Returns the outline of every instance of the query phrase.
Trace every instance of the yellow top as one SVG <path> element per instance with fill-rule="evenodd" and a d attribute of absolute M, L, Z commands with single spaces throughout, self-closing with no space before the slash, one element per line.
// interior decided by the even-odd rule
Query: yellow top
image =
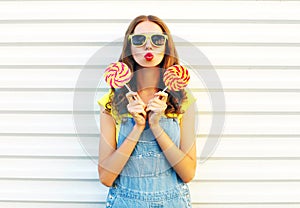
<path fill-rule="evenodd" d="M 192 94 L 190 91 L 186 90 L 187 94 L 187 98 L 182 104 L 181 109 L 185 112 L 191 104 L 195 102 L 196 100 L 196 99 Z M 98 104 L 104 107 L 105 109 L 105 105 L 109 102 L 109 97 L 111 90 L 110 88 L 109 92 L 108 92 L 102 96 L 98 101 L 97 99 Z M 112 111 L 111 110 L 111 114 L 114 119 L 115 119 L 116 123 L 116 140 L 118 140 L 118 134 L 120 130 L 121 125 L 120 118 Z M 177 118 L 180 124 L 183 114 L 178 114 L 170 113 L 165 115 L 168 117 L 175 118 Z M 127 117 L 131 117 L 133 116 L 129 113 L 125 114 L 122 114 Z"/>

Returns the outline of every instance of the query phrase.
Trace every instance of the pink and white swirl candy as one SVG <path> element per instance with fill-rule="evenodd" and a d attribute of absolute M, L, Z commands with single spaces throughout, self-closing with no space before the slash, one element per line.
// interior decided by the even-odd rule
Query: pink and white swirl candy
<path fill-rule="evenodd" d="M 132 74 L 130 69 L 125 63 L 121 62 L 117 62 L 109 65 L 106 69 L 104 74 L 105 76 L 105 81 L 113 88 L 120 88 L 124 86 L 124 85 L 128 88 L 126 84 L 130 81 Z"/>
<path fill-rule="evenodd" d="M 163 80 L 166 86 L 167 87 L 163 90 L 166 90 L 166 88 L 170 88 L 169 89 L 174 91 L 178 91 L 185 88 L 187 86 L 190 79 L 190 76 L 188 72 L 187 68 L 181 65 L 174 65 L 166 69 L 165 74 L 164 72 Z"/>

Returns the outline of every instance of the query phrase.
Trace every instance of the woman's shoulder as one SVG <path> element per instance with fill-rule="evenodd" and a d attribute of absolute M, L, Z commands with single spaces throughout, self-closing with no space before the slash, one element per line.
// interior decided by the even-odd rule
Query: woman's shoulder
<path fill-rule="evenodd" d="M 186 98 L 182 101 L 181 106 L 181 111 L 184 113 L 180 114 L 174 114 L 172 113 L 166 114 L 167 117 L 172 118 L 177 118 L 179 122 L 180 122 L 183 115 L 190 106 L 195 103 L 197 99 L 192 93 L 189 89 L 187 89 L 185 90 L 186 96 Z"/>
<path fill-rule="evenodd" d="M 97 100 L 98 105 L 103 106 L 105 108 L 106 108 L 106 104 L 110 101 L 110 97 L 111 93 L 113 93 L 111 89 L 109 89 L 109 91 L 104 94 L 101 98 Z"/>
<path fill-rule="evenodd" d="M 186 99 L 184 99 L 182 103 L 181 110 L 184 112 L 193 104 L 196 102 L 197 98 L 192 94 L 191 90 L 187 89 L 185 90 L 186 94 Z"/>
<path fill-rule="evenodd" d="M 109 89 L 109 91 L 104 94 L 101 98 L 97 100 L 98 105 L 104 107 L 102 108 L 107 109 L 107 103 L 111 102 L 111 99 L 114 93 L 115 92 L 111 89 Z M 112 110 L 114 109 L 112 105 L 109 106 L 112 108 L 105 112 L 109 114 L 115 119 L 117 125 L 119 125 L 123 117 L 131 117 L 131 116 L 128 112 L 123 114 L 118 114 L 116 110 Z"/>

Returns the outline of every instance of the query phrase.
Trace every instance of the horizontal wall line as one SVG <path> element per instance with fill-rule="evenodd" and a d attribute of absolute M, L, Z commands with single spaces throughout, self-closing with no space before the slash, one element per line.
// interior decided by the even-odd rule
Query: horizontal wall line
<path fill-rule="evenodd" d="M 202 183 L 200 182 L 211 183 L 217 183 L 215 182 L 222 183 L 300 183 L 300 179 L 277 179 L 279 180 L 274 179 L 270 180 L 266 179 L 243 179 L 245 180 L 240 179 L 236 180 L 232 179 L 196 179 L 192 182 L 197 182 Z M 54 181 L 83 182 L 100 182 L 98 178 L 91 179 L 77 178 L 79 179 L 65 178 L 12 178 L 2 177 L 4 178 L 0 178 L 0 181 L 48 181 Z"/>
<path fill-rule="evenodd" d="M 267 65 L 269 66 L 263 65 L 252 66 L 240 65 L 213 65 L 213 69 L 222 70 L 222 69 L 226 70 L 231 69 L 251 70 L 258 70 L 256 69 L 263 70 L 300 70 L 300 66 L 277 66 Z M 211 65 L 209 69 L 207 66 L 194 65 L 192 65 L 190 66 L 198 70 L 204 70 L 211 69 Z M 1 65 L 0 68 L 1 70 Z"/>
<path fill-rule="evenodd" d="M 1 141 L 1 137 L 5 137 L 5 140 L 8 137 L 38 137 L 36 138 L 45 137 L 64 137 L 68 138 L 81 137 L 89 137 L 97 139 L 99 138 L 99 134 L 85 134 L 57 133 L 24 133 L 1 133 L 0 131 L 0 139 Z M 262 138 L 273 138 L 271 139 L 278 138 L 300 138 L 300 134 L 222 134 L 221 137 L 224 138 L 249 138 L 253 139 Z M 204 134 L 198 134 L 195 136 L 199 139 L 207 138 L 208 136 L 211 138 L 216 138 L 220 137 L 220 135 L 210 134 L 212 135 Z"/>
<path fill-rule="evenodd" d="M 213 23 L 220 24 L 218 23 L 239 24 L 300 24 L 300 20 L 295 20 L 273 19 L 162 19 L 167 23 Z M 0 20 L 0 24 L 37 24 L 58 23 L 62 24 L 79 23 L 131 23 L 132 19 L 27 19 L 14 19 L 10 20 Z"/>
<path fill-rule="evenodd" d="M 46 201 L 30 200 L 27 201 L 23 200 L 1 200 L 0 198 L 0 202 L 9 203 L 42 203 L 57 204 L 55 203 L 64 204 L 94 204 L 101 205 L 106 203 L 104 202 L 99 202 L 83 201 L 52 201 L 44 200 Z"/>
<path fill-rule="evenodd" d="M 83 179 L 85 178 L 80 179 L 64 178 L 36 178 L 38 177 L 34 178 L 12 178 L 2 177 L 1 176 L 0 181 L 6 180 L 11 181 L 72 181 L 77 182 L 75 181 L 90 182 L 95 182 L 99 181 L 100 183 L 99 179 Z"/>
<path fill-rule="evenodd" d="M 214 203 L 216 202 L 210 203 L 206 202 L 204 203 L 198 202 L 194 202 L 193 205 L 260 205 L 262 206 L 267 205 L 265 206 L 272 205 L 297 205 L 299 204 L 300 206 L 300 201 L 298 202 L 222 202 Z"/>
<path fill-rule="evenodd" d="M 242 180 L 242 179 L 222 179 L 196 179 L 192 181 L 195 182 L 199 182 L 216 183 L 214 182 L 223 183 L 300 183 L 300 179 L 277 179 L 279 180 L 274 179 L 268 180 L 270 179 L 246 179 Z"/>
<path fill-rule="evenodd" d="M 15 1 L 20 2 L 25 1 L 23 2 L 31 1 L 36 2 L 51 1 L 49 2 L 63 1 L 61 0 L 0 0 L 0 2 L 13 2 Z M 267 1 L 278 2 L 290 2 L 288 1 L 296 2 L 300 0 L 243 0 L 240 2 L 246 1 L 253 2 L 257 2 L 261 1 L 262 2 Z M 220 2 L 229 1 L 240 1 L 238 0 L 188 0 L 188 1 L 205 2 L 215 2 L 222 1 Z M 142 0 L 146 2 L 159 1 L 172 1 L 170 2 L 177 1 L 183 1 L 181 0 Z M 93 1 L 98 2 L 96 1 L 103 2 L 101 1 L 107 2 L 108 0 L 90 0 L 88 1 Z M 62 0 L 64 1 L 82 1 L 84 0 Z M 121 1 L 119 0 L 109 0 L 111 1 Z M 130 0 L 133 1 L 141 1 L 139 0 Z"/>
<path fill-rule="evenodd" d="M 26 136 L 41 137 L 45 136 L 46 137 L 76 137 L 80 136 L 85 137 L 99 137 L 99 134 L 82 134 L 60 133 L 0 133 L 0 137 L 3 136 Z"/>
<path fill-rule="evenodd" d="M 48 92 L 55 92 L 59 91 L 64 92 L 73 92 L 76 90 L 73 88 L 0 88 L 0 91 L 11 91 L 28 92 L 32 92 L 36 91 L 39 92 L 43 91 Z M 77 88 L 76 91 L 79 92 L 106 92 L 109 90 L 106 88 Z"/>
<path fill-rule="evenodd" d="M 37 162 L 37 160 L 42 162 L 43 160 L 47 160 L 49 159 L 45 157 L 51 157 L 50 159 L 54 160 L 58 160 L 58 161 L 62 159 L 64 160 L 73 161 L 79 161 L 77 160 L 84 161 L 90 161 L 91 159 L 90 157 L 82 156 L 76 156 L 64 158 L 52 158 L 52 156 L 41 156 L 43 157 L 37 156 L 23 156 L 25 157 L 24 159 L 36 160 Z M 24 158 L 17 155 L 7 155 L 9 156 L 2 155 L 4 156 L 0 156 L 1 161 L 3 159 L 22 159 Z M 64 157 L 63 155 L 62 157 Z"/>
<path fill-rule="evenodd" d="M 300 138 L 300 135 L 298 134 L 222 134 L 221 137 L 224 138 L 239 138 L 237 139 L 244 138 L 258 139 L 263 138 L 272 138 L 270 139 L 279 138 Z M 209 136 L 211 137 L 209 138 L 220 137 L 220 135 L 216 135 L 198 134 L 195 136 L 199 139 L 207 138 Z"/>
<path fill-rule="evenodd" d="M 0 159 L 75 159 L 81 160 L 84 159 L 88 159 L 97 161 L 98 160 L 98 156 L 50 156 L 32 155 L 0 155 Z M 300 160 L 300 157 L 215 157 L 211 156 L 206 159 L 205 160 L 205 161 L 210 160 L 215 160 L 213 161 L 219 160 L 217 161 L 224 160 L 231 160 L 229 161 L 237 160 L 248 161 L 267 160 L 271 161 L 278 160 L 288 161 L 293 160 Z M 200 164 L 203 162 L 201 157 L 197 157 L 198 163 Z"/>
<path fill-rule="evenodd" d="M 212 157 L 208 157 L 208 161 L 209 160 L 240 160 L 255 161 L 260 160 L 258 161 L 263 160 L 273 160 L 271 161 L 278 160 L 285 160 L 283 161 L 290 160 L 288 161 L 293 160 L 300 160 L 300 157 L 216 157 L 210 156 Z M 197 157 L 198 163 L 201 163 L 201 157 Z"/>
<path fill-rule="evenodd" d="M 289 43 L 267 42 L 187 42 L 189 43 L 183 42 L 175 42 L 176 47 L 177 46 L 192 46 L 190 45 L 199 46 L 226 46 L 226 47 L 230 46 L 234 47 L 239 46 L 251 46 L 255 47 L 256 46 L 261 47 L 259 46 L 272 47 L 300 47 L 300 43 L 294 42 Z M 8 47 L 6 46 L 12 47 L 33 46 L 39 47 L 39 46 L 43 47 L 44 46 L 51 46 L 55 47 L 60 46 L 71 46 L 69 47 L 76 46 L 107 46 L 105 45 L 114 46 L 122 46 L 124 42 L 0 42 L 0 47 L 3 46 Z"/>
<path fill-rule="evenodd" d="M 85 159 L 83 160 L 92 159 L 96 160 L 99 158 L 95 156 L 91 157 L 92 156 L 46 156 L 24 155 L 0 155 L 0 159 L 67 159 L 80 160 Z"/>
<path fill-rule="evenodd" d="M 63 1 L 61 0 L 0 0 L 0 2 L 11 2 L 15 1 L 20 2 L 24 1 L 25 2 L 29 1 L 38 2 L 49 1 L 47 2 L 58 1 Z M 292 2 L 296 2 L 300 0 L 241 0 L 241 2 L 246 1 L 253 2 L 257 2 L 261 1 L 262 2 L 266 1 L 279 2 L 287 2 L 291 1 Z M 220 2 L 229 1 L 240 1 L 238 0 L 188 0 L 188 1 L 205 2 L 215 2 L 222 1 Z M 146 2 L 159 1 L 172 1 L 170 2 L 177 1 L 183 1 L 181 0 L 142 0 Z M 103 2 L 101 1 L 107 2 L 108 0 L 90 0 L 88 1 L 93 1 L 98 2 L 96 1 Z M 65 1 L 84 1 L 82 0 L 62 0 Z M 121 1 L 119 0 L 109 0 L 111 1 Z M 141 1 L 139 0 L 130 0 L 133 1 Z"/>
<path fill-rule="evenodd" d="M 0 155 L 0 159 L 21 159 L 42 160 L 50 160 L 48 159 L 55 160 L 93 160 L 97 161 L 98 160 L 98 156 L 46 156 L 26 155 Z M 296 161 L 300 161 L 300 157 L 207 157 L 209 158 L 206 160 L 221 161 L 264 161 L 262 160 L 269 161 L 292 161 L 290 160 Z M 197 157 L 198 163 L 198 164 L 202 164 L 201 157 Z"/>
<path fill-rule="evenodd" d="M 300 205 L 300 201 L 298 202 L 222 202 L 214 203 L 216 202 L 211 203 L 205 202 L 192 202 L 193 205 L 260 205 L 262 206 L 267 205 L 265 206 L 272 205 Z M 23 200 L 0 200 L 0 202 L 9 203 L 45 203 L 54 204 L 58 203 L 63 204 L 93 204 L 102 205 L 106 204 L 105 202 L 101 202 L 85 201 L 52 201 L 44 200 L 46 201 L 32 200 L 25 201 Z"/>
<path fill-rule="evenodd" d="M 70 88 L 0 88 L 0 92 L 54 92 L 83 92 L 106 92 L 109 90 L 106 88 L 96 88 L 98 89 L 92 88 L 76 88 L 78 89 Z M 261 89 L 263 88 L 256 89 L 244 88 L 246 89 L 234 88 L 227 88 L 221 89 L 213 88 L 207 89 L 195 88 L 191 88 L 193 89 L 189 89 L 193 92 L 275 92 L 275 93 L 279 92 L 283 92 L 300 93 L 300 89 Z"/>
<path fill-rule="evenodd" d="M 195 112 L 199 115 L 300 115 L 300 111 L 250 111 L 234 111 L 236 112 L 230 111 L 197 111 Z M 0 110 L 0 114 L 20 114 L 24 115 L 37 114 L 41 114 L 62 115 L 64 114 L 69 115 L 95 115 L 99 115 L 100 111 L 99 110 L 95 111 L 71 111 L 73 110 L 68 111 L 60 110 L 62 111 L 52 110 L 46 110 L 48 111 L 42 110 L 41 111 L 35 110 Z"/>
<path fill-rule="evenodd" d="M 258 70 L 256 69 L 263 70 L 300 70 L 300 66 L 277 66 L 267 65 L 269 66 L 261 65 L 254 66 L 246 65 L 215 65 L 211 66 L 201 65 L 189 65 L 195 69 L 200 70 L 211 70 L 212 68 L 218 70 L 238 69 L 245 70 Z M 104 68 L 108 66 L 106 65 L 0 65 L 0 70 L 3 69 L 25 69 L 23 70 L 30 69 L 79 69 L 83 69 L 81 70 L 88 69 L 93 70 L 106 69 Z"/>

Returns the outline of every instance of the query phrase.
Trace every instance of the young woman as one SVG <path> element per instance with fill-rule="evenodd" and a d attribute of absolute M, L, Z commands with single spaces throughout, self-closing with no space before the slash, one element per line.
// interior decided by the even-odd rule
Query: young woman
<path fill-rule="evenodd" d="M 169 90 L 162 92 L 165 87 L 162 79 L 164 70 L 171 66 L 179 63 L 176 50 L 169 30 L 164 22 L 156 16 L 138 16 L 130 24 L 125 35 L 123 50 L 119 60 L 129 66 L 133 73 L 133 77 L 128 84 L 133 92 L 129 92 L 125 87 L 118 89 L 112 89 L 98 101 L 100 108 L 100 138 L 98 171 L 100 180 L 103 184 L 110 187 L 105 207 L 126 208 L 162 207 L 171 208 L 180 208 L 191 207 L 189 188 L 186 183 L 190 182 L 195 174 L 196 165 L 195 122 L 195 100 L 187 90 L 182 90 L 177 92 Z"/>

